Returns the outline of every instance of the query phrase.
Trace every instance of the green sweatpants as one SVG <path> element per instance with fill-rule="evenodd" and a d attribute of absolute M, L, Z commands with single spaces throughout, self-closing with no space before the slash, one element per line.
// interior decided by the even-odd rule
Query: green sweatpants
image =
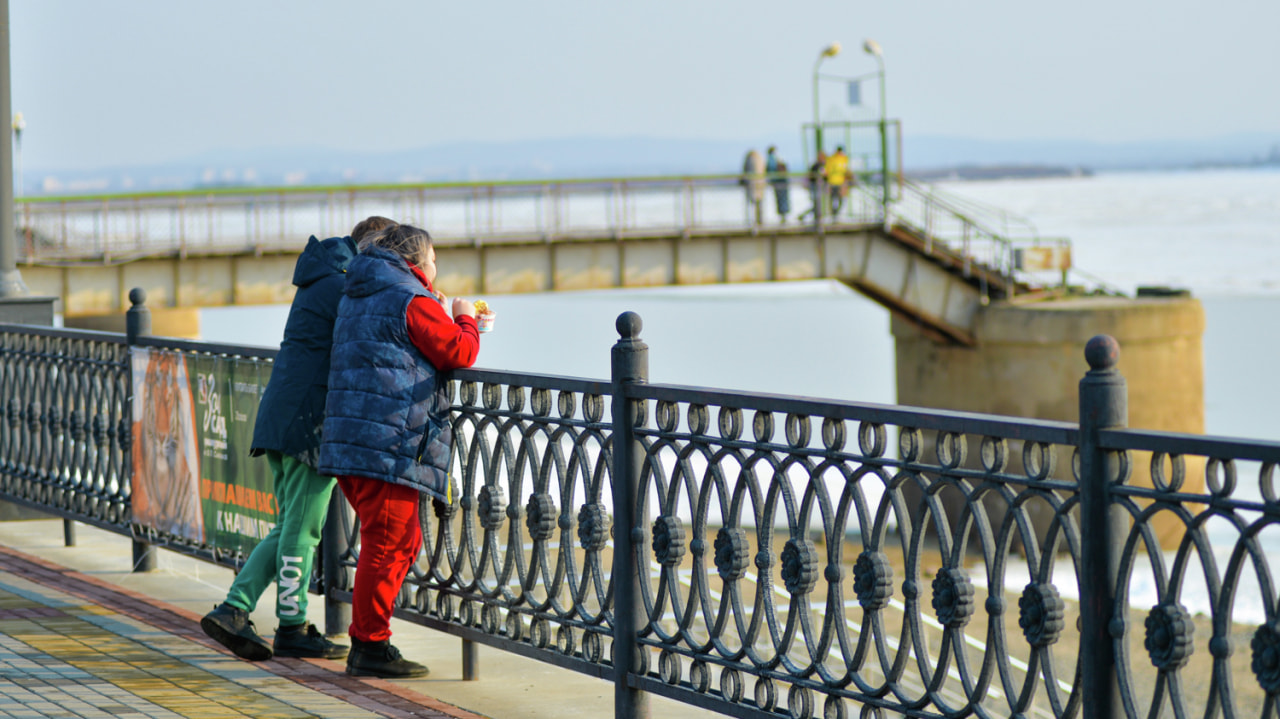
<path fill-rule="evenodd" d="M 296 626 L 307 622 L 308 591 L 316 549 L 320 541 L 335 481 L 332 477 L 323 477 L 310 467 L 289 456 L 267 450 L 266 457 L 274 476 L 276 498 L 278 505 L 277 523 L 264 539 L 255 546 L 227 593 L 226 603 L 252 613 L 262 594 L 273 581 L 277 584 L 276 614 L 280 626 Z"/>

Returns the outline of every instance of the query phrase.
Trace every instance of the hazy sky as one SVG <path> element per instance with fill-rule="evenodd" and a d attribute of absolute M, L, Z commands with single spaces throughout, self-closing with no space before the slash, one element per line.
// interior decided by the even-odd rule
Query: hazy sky
<path fill-rule="evenodd" d="M 865 38 L 875 38 L 885 50 L 889 115 L 902 118 L 907 133 L 983 138 L 1122 140 L 1177 139 L 1280 130 L 1280 0 L 1080 0 L 1048 3 L 1031 0 L 724 1 L 719 0 L 415 2 L 407 0 L 10 0 L 13 109 L 24 113 L 23 156 L 26 169 L 76 168 L 169 161 L 219 150 L 311 146 L 360 151 L 416 148 L 457 141 L 502 141 L 590 135 L 738 139 L 794 138 L 813 114 L 812 69 L 822 47 L 837 40 L 845 51 L 822 66 L 825 73 L 853 75 L 875 71 L 875 60 L 860 49 Z M 841 85 L 822 85 L 823 115 L 874 116 L 875 106 L 849 109 Z M 869 83 L 863 91 L 873 102 L 879 91 Z"/>

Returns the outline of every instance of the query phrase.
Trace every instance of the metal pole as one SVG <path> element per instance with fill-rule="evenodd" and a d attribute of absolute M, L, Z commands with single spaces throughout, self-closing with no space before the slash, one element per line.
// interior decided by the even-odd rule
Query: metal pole
<path fill-rule="evenodd" d="M 145 305 L 146 293 L 142 288 L 135 287 L 129 291 L 130 308 L 126 311 L 126 338 L 129 345 L 135 344 L 139 337 L 151 334 L 151 318 L 149 310 Z M 135 538 L 132 547 L 133 572 L 148 572 L 157 568 L 156 551 L 146 543 Z M 136 436 L 132 441 L 137 441 Z"/>
<path fill-rule="evenodd" d="M 644 507 L 638 503 L 641 470 L 644 462 L 644 450 L 633 434 L 638 406 L 626 396 L 627 385 L 646 383 L 648 378 L 648 346 L 638 338 L 643 325 L 640 316 L 633 312 L 625 312 L 617 318 L 615 325 L 620 337 L 612 349 L 612 393 L 611 404 L 613 428 L 612 492 L 615 521 L 613 567 L 613 583 L 615 594 L 613 657 L 615 692 L 615 719 L 646 719 L 650 716 L 648 694 L 629 685 L 641 650 L 637 640 L 637 631 L 647 622 L 640 598 L 640 572 L 644 569 L 637 558 L 637 547 L 644 549 L 647 530 L 644 521 Z"/>
<path fill-rule="evenodd" d="M 0 0 L 0 116 L 11 133 L 0 145 L 0 298 L 25 297 L 29 292 L 17 268 L 17 247 L 15 229 L 13 182 L 13 160 L 12 115 L 10 91 L 10 32 L 8 0 Z"/>
<path fill-rule="evenodd" d="M 888 206 L 891 202 L 890 157 L 888 147 L 888 138 L 885 71 L 883 56 L 877 53 L 876 58 L 879 65 L 880 104 L 880 120 L 879 125 L 882 165 L 882 202 L 886 224 L 888 220 Z"/>
<path fill-rule="evenodd" d="M 1086 344 L 1085 357 L 1091 368 L 1079 384 L 1081 535 L 1081 618 L 1080 661 L 1083 703 L 1091 719 L 1117 719 L 1124 715 L 1118 681 L 1116 645 L 1125 638 L 1112 636 L 1111 618 L 1116 609 L 1116 584 L 1121 550 L 1128 528 L 1123 510 L 1110 501 L 1109 485 L 1116 481 L 1120 468 L 1119 453 L 1100 447 L 1099 430 L 1127 427 L 1127 391 L 1125 379 L 1116 368 L 1120 352 L 1119 343 L 1110 336 L 1098 335 Z"/>
<path fill-rule="evenodd" d="M 325 611 L 325 635 L 338 635 L 347 633 L 351 620 L 351 605 L 333 598 L 333 591 L 347 588 L 345 569 L 341 565 L 341 559 L 349 551 L 349 540 L 345 528 L 351 524 L 348 520 L 352 512 L 341 491 L 334 491 L 331 495 L 328 513 L 322 531 L 320 551 L 321 555 L 322 583 Z"/>

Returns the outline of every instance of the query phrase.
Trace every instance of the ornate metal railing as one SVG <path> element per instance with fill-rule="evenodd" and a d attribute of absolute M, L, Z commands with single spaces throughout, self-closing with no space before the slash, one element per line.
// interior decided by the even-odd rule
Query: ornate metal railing
<path fill-rule="evenodd" d="M 403 586 L 396 616 L 462 637 L 466 663 L 481 643 L 615 682 L 617 716 L 646 716 L 648 695 L 661 695 L 730 716 L 1103 717 L 1273 714 L 1280 689 L 1280 624 L 1272 564 L 1280 529 L 1280 496 L 1273 481 L 1280 443 L 1127 429 L 1125 391 L 1114 340 L 1096 337 L 1085 352 L 1090 368 L 1080 383 L 1081 424 L 651 384 L 637 316 L 621 316 L 611 381 L 471 369 L 454 372 L 455 501 L 423 503 L 424 553 Z M 119 424 L 129 411 L 120 337 L 0 327 L 0 392 L 11 413 L 0 437 L 3 497 L 127 534 L 127 475 Z M 347 511 L 332 512 L 321 585 L 332 607 L 347 602 L 358 551 L 358 530 Z M 158 338 L 144 343 L 191 351 L 253 354 L 259 350 L 189 346 Z M 97 386 L 87 402 L 51 412 L 49 400 Z M 105 444 L 74 434 L 101 414 Z M 1149 462 L 1154 487 L 1134 486 L 1130 469 Z"/>

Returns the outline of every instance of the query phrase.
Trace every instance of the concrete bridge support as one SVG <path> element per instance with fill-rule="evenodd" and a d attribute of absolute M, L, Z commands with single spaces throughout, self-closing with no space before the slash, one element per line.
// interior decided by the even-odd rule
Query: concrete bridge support
<path fill-rule="evenodd" d="M 899 404 L 1077 422 L 1079 377 L 1088 369 L 1080 350 L 1093 335 L 1106 334 L 1118 339 L 1122 348 L 1118 368 L 1128 382 L 1129 426 L 1133 428 L 1204 433 L 1203 310 L 1198 300 L 1187 296 L 1138 298 L 1085 297 L 1034 302 L 996 301 L 980 310 L 975 325 L 975 347 L 937 344 L 909 322 L 894 318 L 891 324 L 896 346 L 897 396 Z M 1131 483 L 1151 487 L 1150 454 L 1133 454 Z M 1204 485 L 1204 461 L 1187 457 L 1185 490 L 1200 491 Z M 1159 521 L 1155 523 L 1162 544 L 1167 547 L 1183 536 L 1181 522 Z M 1056 457 L 1059 477 L 1071 477 L 1071 449 L 1060 447 Z M 1022 446 L 1009 446 L 1010 471 L 1021 472 Z M 946 499 L 949 514 L 958 517 L 964 502 L 956 493 Z M 986 503 L 997 526 L 1004 512 L 999 502 Z M 968 464 L 978 467 L 978 447 L 970 446 Z M 1048 525 L 1048 506 L 1036 520 L 1040 527 Z"/>

